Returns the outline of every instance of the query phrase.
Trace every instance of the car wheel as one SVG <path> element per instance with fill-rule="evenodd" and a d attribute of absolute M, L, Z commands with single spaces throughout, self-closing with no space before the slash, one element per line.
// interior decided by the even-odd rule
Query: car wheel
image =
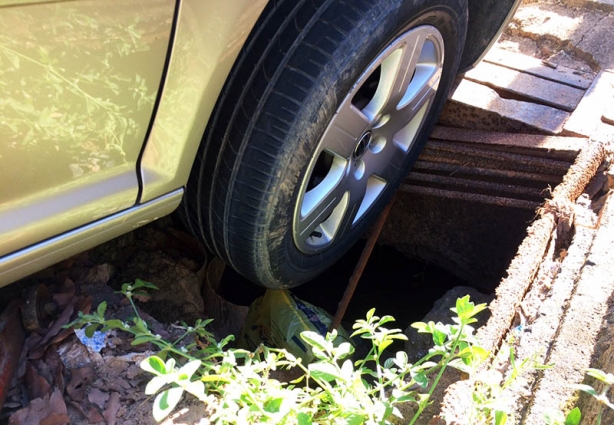
<path fill-rule="evenodd" d="M 215 253 L 248 279 L 270 288 L 287 288 L 306 282 L 333 264 L 354 244 L 390 200 L 426 141 L 457 71 L 466 32 L 467 0 L 286 1 L 271 2 L 248 40 L 227 81 L 211 119 L 189 181 L 184 206 L 188 224 Z"/>

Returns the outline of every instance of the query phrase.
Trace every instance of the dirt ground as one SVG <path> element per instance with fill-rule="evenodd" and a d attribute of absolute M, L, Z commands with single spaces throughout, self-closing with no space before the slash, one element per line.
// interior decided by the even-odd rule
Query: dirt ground
<path fill-rule="evenodd" d="M 100 350 L 86 347 L 75 333 L 62 327 L 74 317 L 77 310 L 89 311 L 105 301 L 110 305 L 105 315 L 125 320 L 130 314 L 130 308 L 116 292 L 122 284 L 139 278 L 156 284 L 160 289 L 139 302 L 140 314 L 159 335 L 170 338 L 177 332 L 172 323 L 181 320 L 189 323 L 206 315 L 202 293 L 206 256 L 194 241 L 168 219 L 146 227 L 39 273 L 27 281 L 2 291 L 4 301 L 28 287 L 31 300 L 46 301 L 43 308 L 40 302 L 31 310 L 33 318 L 19 364 L 17 376 L 8 390 L 5 404 L 0 414 L 0 424 L 20 425 L 31 424 L 61 425 L 68 423 L 77 425 L 98 424 L 152 425 L 156 423 L 151 415 L 152 401 L 143 392 L 149 376 L 139 368 L 139 361 L 154 352 L 152 345 L 132 346 L 124 335 L 117 333 L 107 335 Z M 577 6 L 579 2 L 568 4 L 550 1 L 536 1 L 523 4 L 499 42 L 498 47 L 534 56 L 554 66 L 564 66 L 590 76 L 603 69 L 614 69 L 614 46 L 611 42 L 614 25 L 614 7 Z M 208 424 L 207 413 L 201 403 L 186 399 L 164 424 Z"/>

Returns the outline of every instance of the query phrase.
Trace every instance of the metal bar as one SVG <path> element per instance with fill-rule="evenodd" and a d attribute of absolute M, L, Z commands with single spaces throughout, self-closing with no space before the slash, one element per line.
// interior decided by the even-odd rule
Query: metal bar
<path fill-rule="evenodd" d="M 377 240 L 381 232 L 396 197 L 395 195 L 381 213 L 377 221 L 373 226 L 372 231 L 363 250 L 341 300 L 338 307 L 332 322 L 329 328 L 329 332 L 338 328 L 342 320 L 364 270 Z"/>
<path fill-rule="evenodd" d="M 403 184 L 400 189 L 401 191 L 409 193 L 419 194 L 466 201 L 507 207 L 520 208 L 532 210 L 535 210 L 542 204 L 538 202 L 486 195 L 451 191 L 426 187 Z"/>
<path fill-rule="evenodd" d="M 565 173 L 569 167 L 569 162 L 554 160 L 526 155 L 515 154 L 507 152 L 495 151 L 491 149 L 484 149 L 466 146 L 451 142 L 429 141 L 426 146 L 425 152 L 434 151 L 436 155 L 440 152 L 457 155 L 465 155 L 493 160 L 503 162 L 507 162 L 523 164 L 538 167 L 543 171 L 559 173 Z"/>
<path fill-rule="evenodd" d="M 543 182 L 553 186 L 562 182 L 562 176 L 546 174 L 533 173 L 518 171 L 477 167 L 443 163 L 420 160 L 413 165 L 413 170 L 433 171 L 446 173 L 450 176 L 457 173 L 464 175 L 484 177 L 490 177 L 506 179 L 539 182 Z"/>
<path fill-rule="evenodd" d="M 544 189 L 520 186 L 518 185 L 506 184 L 452 177 L 415 172 L 411 172 L 406 179 L 410 182 L 417 182 L 446 185 L 448 189 L 453 189 L 467 192 L 480 191 L 514 195 L 526 198 L 535 198 L 539 200 L 544 199 Z"/>

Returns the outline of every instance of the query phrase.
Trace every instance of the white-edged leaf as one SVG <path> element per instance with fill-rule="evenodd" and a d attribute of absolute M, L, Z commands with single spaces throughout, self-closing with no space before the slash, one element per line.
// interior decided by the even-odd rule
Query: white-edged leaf
<path fill-rule="evenodd" d="M 168 382 L 165 376 L 154 376 L 148 383 L 145 389 L 145 394 L 148 395 L 152 395 L 157 393 L 161 388 L 165 386 Z"/>
<path fill-rule="evenodd" d="M 155 420 L 159 422 L 163 419 L 170 414 L 180 400 L 183 393 L 183 389 L 179 387 L 175 387 L 164 391 L 157 396 L 154 402 L 153 409 L 153 415 Z"/>
<path fill-rule="evenodd" d="M 163 361 L 160 357 L 156 356 L 151 356 L 141 361 L 140 365 L 141 369 L 142 369 L 155 375 L 162 375 L 166 374 L 166 367 Z"/>
<path fill-rule="evenodd" d="M 192 360 L 181 367 L 178 372 L 180 381 L 181 380 L 190 380 L 192 376 L 199 369 L 201 365 L 201 361 L 199 360 Z"/>

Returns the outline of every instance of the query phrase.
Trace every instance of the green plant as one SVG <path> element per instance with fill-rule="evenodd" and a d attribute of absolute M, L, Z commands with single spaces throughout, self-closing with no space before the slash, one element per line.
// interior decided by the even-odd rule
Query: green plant
<path fill-rule="evenodd" d="M 489 355 L 477 345 L 470 324 L 476 321 L 474 316 L 485 308 L 485 304 L 475 306 L 467 296 L 456 301 L 454 324 L 416 323 L 411 325 L 422 333 L 431 333 L 435 345 L 424 358 L 411 365 L 405 352 L 399 352 L 384 361 L 384 351 L 396 340 L 407 339 L 400 329 L 389 329 L 382 326 L 394 320 L 391 316 L 377 317 L 373 308 L 368 312 L 365 320 L 358 320 L 354 325 L 354 335 L 371 341 L 371 349 L 363 359 L 353 362 L 350 358 L 354 351 L 351 343 L 345 342 L 335 345 L 336 330 L 324 336 L 314 332 L 302 332 L 301 337 L 311 348 L 316 360 L 307 365 L 287 351 L 261 346 L 255 352 L 227 347 L 233 336 L 218 341 L 205 329 L 210 320 L 197 322 L 193 327 L 182 324 L 183 334 L 172 343 L 153 334 L 139 315 L 133 298 L 144 290 L 156 287 L 138 279 L 134 284 L 123 284 L 121 291 L 134 307 L 135 316 L 127 323 L 115 319 L 105 320 L 104 315 L 106 306 L 103 302 L 93 314 L 81 315 L 72 325 L 86 327 L 86 334 L 92 335 L 100 327 L 103 331 L 117 329 L 130 333 L 134 338 L 132 344 L 151 343 L 160 349 L 159 353 L 144 360 L 140 367 L 153 375 L 145 390 L 146 394 L 156 395 L 153 411 L 154 418 L 159 421 L 172 411 L 186 391 L 214 409 L 211 420 L 220 424 L 268 423 L 305 425 L 316 424 L 390 424 L 391 415 L 401 416 L 395 405 L 407 402 L 415 403 L 418 408 L 410 423 L 414 423 L 428 405 L 434 390 L 447 366 L 469 370 Z M 297 379 L 286 384 L 272 377 L 275 371 L 298 367 L 302 375 Z"/>
<path fill-rule="evenodd" d="M 592 368 L 588 368 L 586 372 L 588 375 L 593 377 L 600 381 L 604 384 L 601 392 L 597 392 L 592 386 L 584 384 L 577 385 L 577 388 L 593 396 L 601 405 L 596 421 L 596 425 L 601 425 L 602 417 L 604 411 L 606 407 L 614 410 L 614 404 L 608 399 L 607 394 L 614 383 L 614 374 L 605 372 L 601 370 Z"/>
<path fill-rule="evenodd" d="M 536 361 L 536 355 L 531 358 L 526 358 L 519 362 L 517 361 L 513 347 L 509 347 L 509 363 L 511 368 L 510 372 L 505 379 L 500 372 L 492 368 L 480 373 L 475 382 L 472 394 L 472 407 L 468 423 L 485 423 L 497 425 L 503 425 L 514 422 L 512 407 L 512 400 L 505 392 L 519 376 L 530 370 L 539 370 L 551 367 L 550 365 L 544 365 Z"/>
<path fill-rule="evenodd" d="M 580 409 L 576 407 L 570 411 L 566 417 L 561 411 L 552 412 L 545 414 L 545 425 L 579 425 L 581 418 L 581 414 Z"/>

